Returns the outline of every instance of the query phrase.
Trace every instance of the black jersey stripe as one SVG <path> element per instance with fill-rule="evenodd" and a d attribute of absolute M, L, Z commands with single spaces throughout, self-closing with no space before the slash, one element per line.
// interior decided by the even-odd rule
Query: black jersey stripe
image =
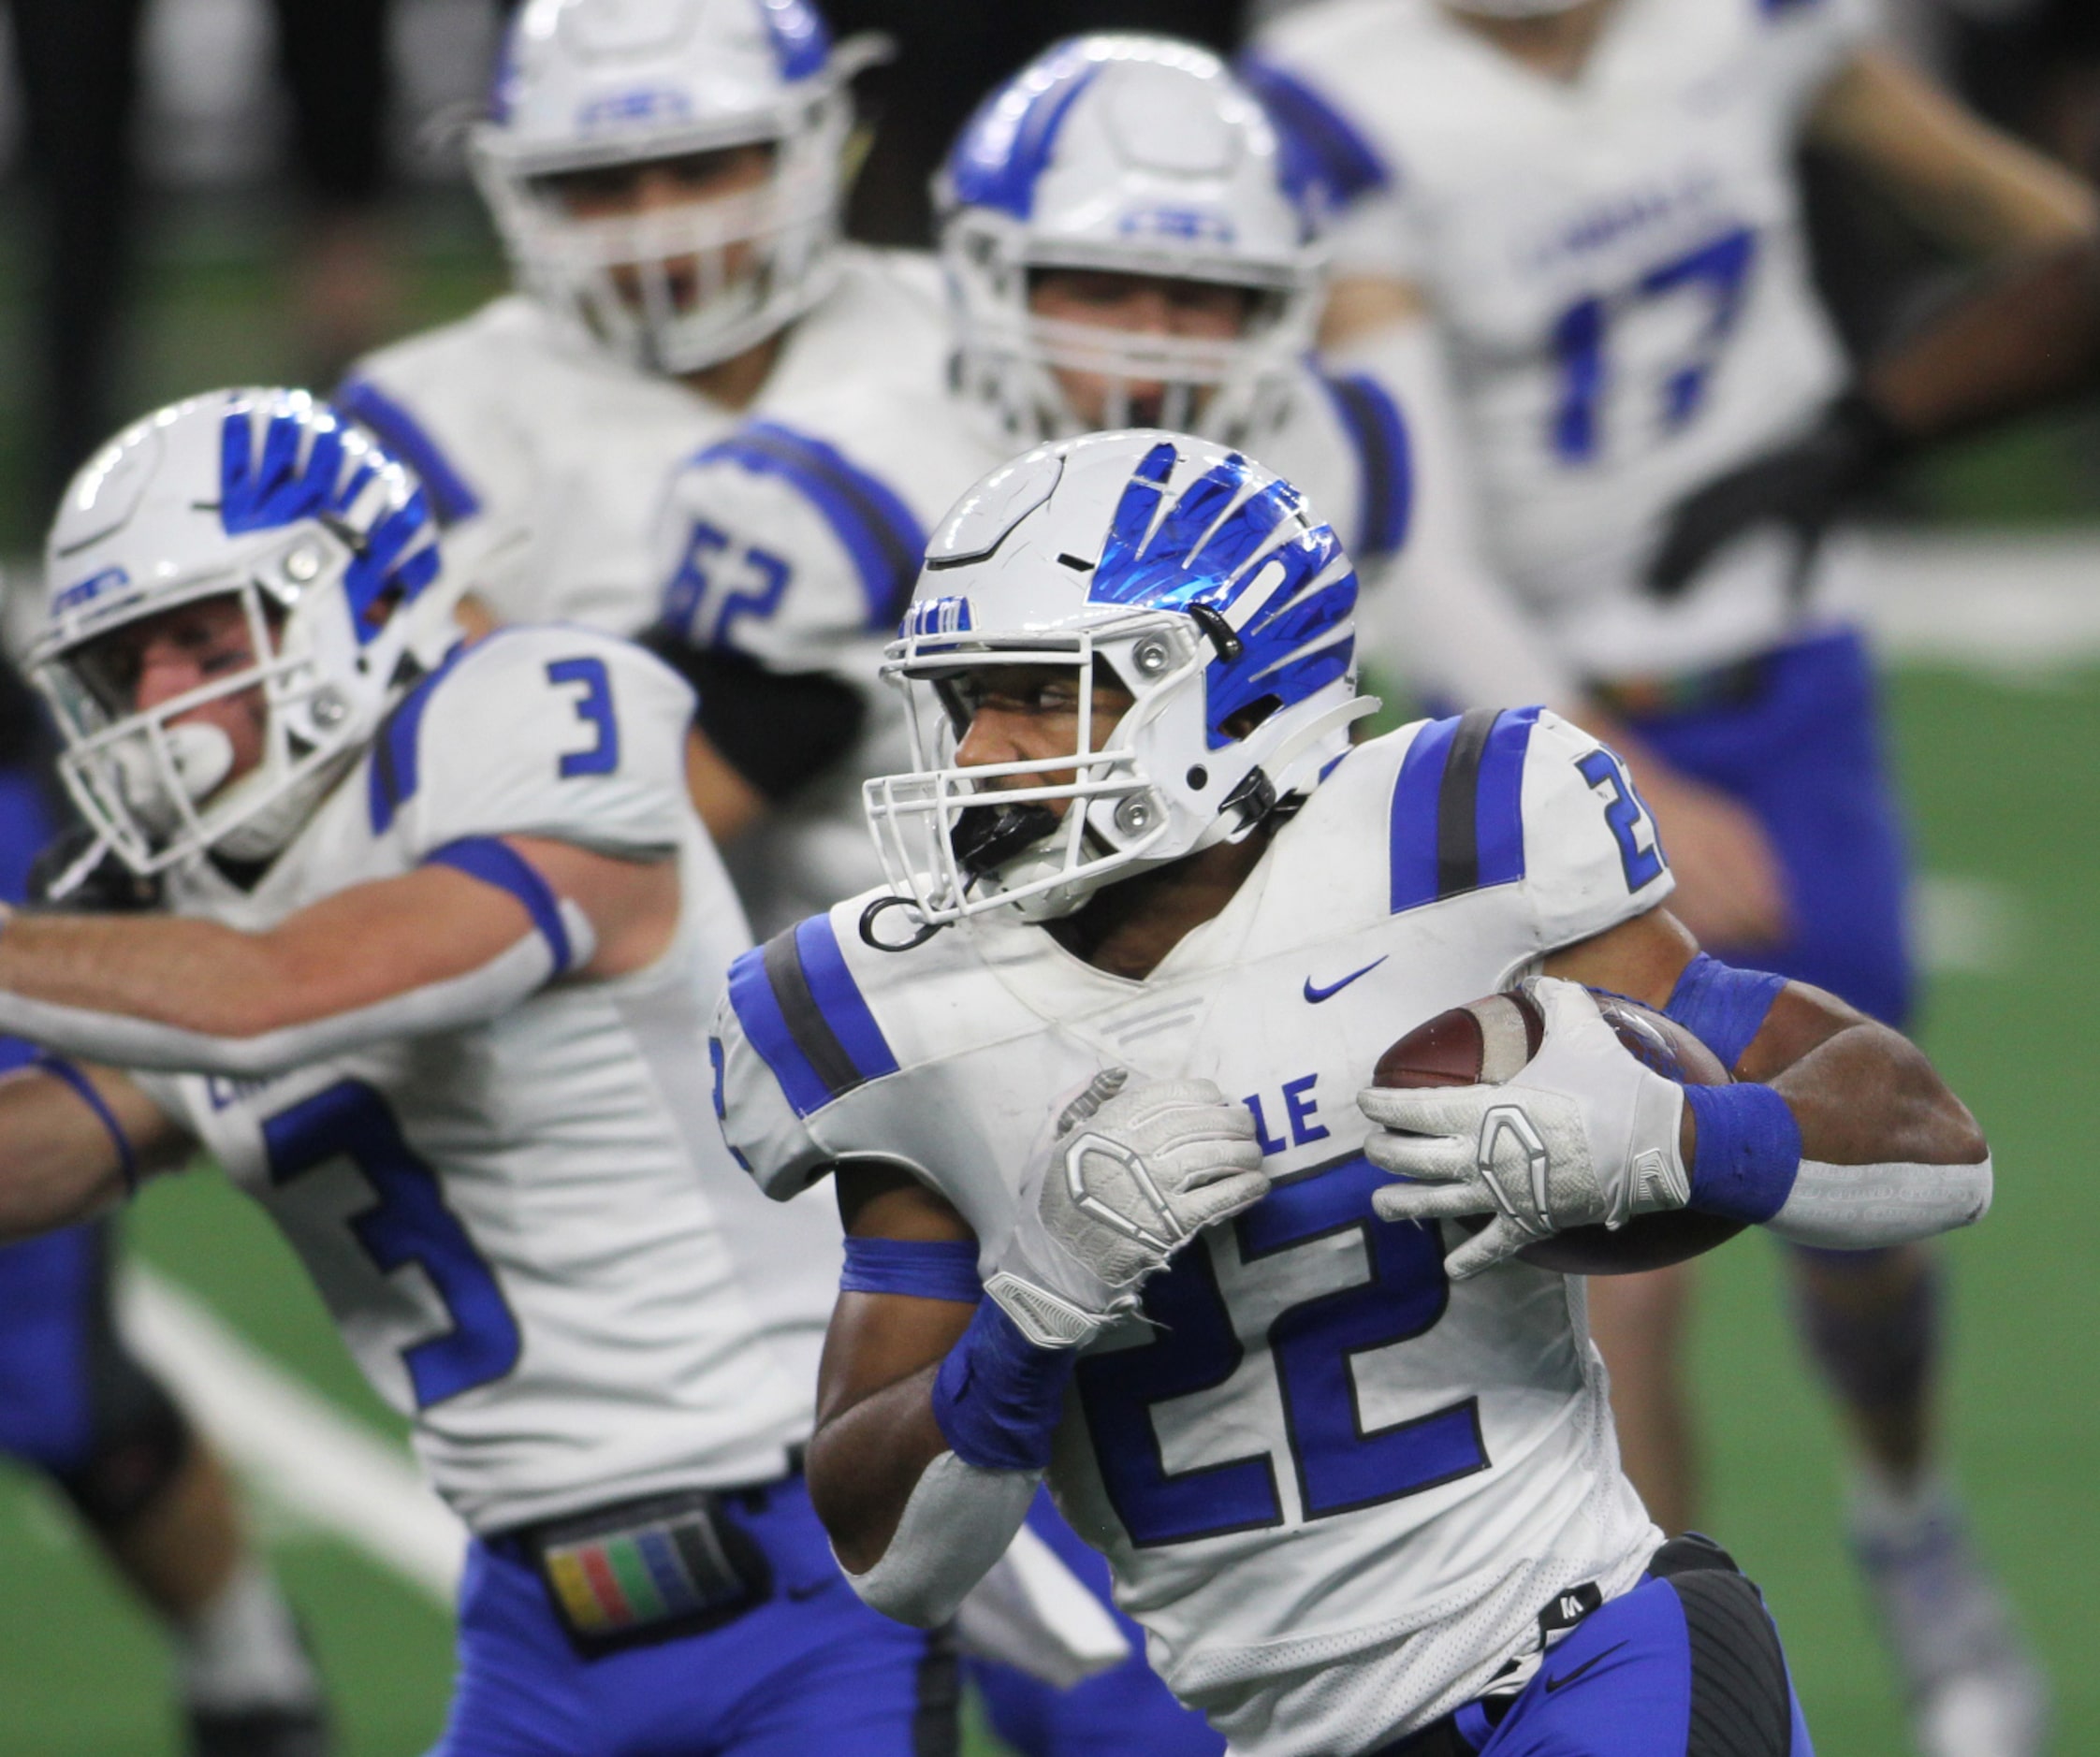
<path fill-rule="evenodd" d="M 789 1035 L 815 1075 L 835 1098 L 865 1082 L 851 1055 L 824 1016 L 812 993 L 795 930 L 790 927 L 767 940 L 763 950 L 764 969 Z"/>
<path fill-rule="evenodd" d="M 1479 889 L 1480 876 L 1478 822 L 1478 799 L 1481 761 L 1497 717 L 1495 709 L 1476 708 L 1461 716 L 1454 731 L 1438 792 L 1436 830 L 1438 899 Z"/>

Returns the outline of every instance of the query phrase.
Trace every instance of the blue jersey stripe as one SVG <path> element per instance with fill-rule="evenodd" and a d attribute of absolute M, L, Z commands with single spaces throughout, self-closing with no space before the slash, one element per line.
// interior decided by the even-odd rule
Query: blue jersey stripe
<path fill-rule="evenodd" d="M 831 1088 L 817 1073 L 796 1043 L 766 972 L 765 948 L 755 948 L 741 954 L 731 966 L 727 987 L 732 1007 L 748 1038 L 766 1064 L 796 1114 L 805 1118 L 831 1100 Z"/>
<path fill-rule="evenodd" d="M 532 924 L 545 939 L 553 957 L 556 977 L 571 968 L 573 949 L 555 893 L 538 870 L 508 845 L 495 836 L 474 836 L 448 842 L 427 856 L 423 864 L 445 864 L 512 894 L 526 909 Z"/>
<path fill-rule="evenodd" d="M 1522 880 L 1525 871 L 1522 802 L 1523 774 L 1530 738 L 1539 709 L 1535 706 L 1504 711 L 1497 717 L 1480 761 L 1476 804 L 1477 885 L 1483 888 Z"/>
<path fill-rule="evenodd" d="M 341 385 L 331 399 L 336 407 L 373 433 L 390 452 L 413 470 L 428 492 L 440 526 L 450 526 L 480 512 L 482 501 L 424 426 L 403 406 L 365 377 L 354 375 Z"/>
<path fill-rule="evenodd" d="M 795 945 L 809 993 L 824 1021 L 846 1052 L 862 1082 L 897 1072 L 898 1064 L 845 962 L 828 914 L 805 919 L 795 930 Z"/>
<path fill-rule="evenodd" d="M 1341 208 L 1368 192 L 1389 188 L 1395 182 L 1388 166 L 1361 130 L 1314 88 L 1276 64 L 1255 55 L 1247 55 L 1237 64 L 1240 74 L 1265 105 L 1280 137 L 1286 180 L 1294 185 L 1318 187 L 1333 207 Z"/>
<path fill-rule="evenodd" d="M 695 464 L 726 459 L 756 473 L 777 474 L 794 484 L 823 514 L 854 561 L 867 606 L 865 625 L 871 632 L 892 632 L 910 603 L 926 547 L 926 534 L 909 507 L 893 490 L 827 443 L 772 422 L 756 421 L 696 455 Z"/>
<path fill-rule="evenodd" d="M 1394 914 L 1434 901 L 1438 897 L 1437 820 L 1439 796 L 1458 719 L 1434 721 L 1420 731 L 1404 757 L 1393 792 L 1390 821 L 1391 864 L 1391 908 Z"/>
<path fill-rule="evenodd" d="M 1359 563 L 1395 554 L 1404 545 L 1411 520 L 1413 485 L 1410 440 L 1403 414 L 1390 395 L 1375 380 L 1361 374 L 1323 380 L 1355 450 L 1360 471 L 1361 515 L 1352 552 Z"/>
<path fill-rule="evenodd" d="M 1404 758 L 1394 789 L 1390 823 L 1392 910 L 1398 912 L 1480 889 L 1519 881 L 1525 874 L 1521 788 L 1529 738 L 1539 711 L 1536 707 L 1500 712 L 1484 709 L 1431 723 L 1419 733 Z"/>
<path fill-rule="evenodd" d="M 370 820 L 374 835 L 387 832 L 400 809 L 414 795 L 419 780 L 417 749 L 421 719 L 436 686 L 448 675 L 468 648 L 463 641 L 450 650 L 439 667 L 413 688 L 383 720 L 371 748 L 368 772 Z"/>

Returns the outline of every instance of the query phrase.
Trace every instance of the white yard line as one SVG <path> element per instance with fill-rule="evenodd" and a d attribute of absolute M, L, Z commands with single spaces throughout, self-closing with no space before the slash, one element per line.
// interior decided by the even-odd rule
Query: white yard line
<path fill-rule="evenodd" d="M 1882 655 L 1893 661 L 1940 664 L 2024 682 L 2100 662 L 2100 533 L 2068 532 L 2058 534 L 1949 533 L 1888 529 L 1869 532 L 1859 541 L 1868 597 L 1868 619 Z"/>
<path fill-rule="evenodd" d="M 1911 897 L 1912 930 L 1919 963 L 1929 972 L 1988 976 L 2007 974 L 2020 965 L 2031 939 L 2029 911 L 2017 888 L 1993 879 L 1942 873 L 1919 874 Z"/>
<path fill-rule="evenodd" d="M 337 1535 L 401 1576 L 447 1611 L 452 1607 L 465 1551 L 465 1528 L 424 1484 L 409 1453 L 356 1421 L 260 1352 L 192 1294 L 133 1259 L 121 1283 L 118 1313 L 127 1339 L 145 1360 L 162 1373 L 188 1410 L 244 1478 L 299 1521 Z"/>

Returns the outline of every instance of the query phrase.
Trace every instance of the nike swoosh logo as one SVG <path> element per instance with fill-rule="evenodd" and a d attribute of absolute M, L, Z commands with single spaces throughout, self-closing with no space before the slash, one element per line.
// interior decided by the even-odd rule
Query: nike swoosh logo
<path fill-rule="evenodd" d="M 1575 1682 L 1612 1654 L 1628 1644 L 1623 1641 L 1592 1657 L 1581 1665 L 1559 1677 L 1546 1679 L 1545 1693 L 1550 1694 Z"/>
<path fill-rule="evenodd" d="M 1387 961 L 1385 955 L 1324 988 L 1317 988 L 1309 976 L 1305 979 L 1303 992 L 1305 1000 L 1315 1005 L 1334 995 Z"/>

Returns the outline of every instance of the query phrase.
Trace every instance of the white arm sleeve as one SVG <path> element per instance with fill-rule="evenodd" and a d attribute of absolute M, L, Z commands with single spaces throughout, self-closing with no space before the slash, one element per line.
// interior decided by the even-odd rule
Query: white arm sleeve
<path fill-rule="evenodd" d="M 378 1042 L 444 1032 L 485 1021 L 514 1006 L 559 973 L 556 956 L 547 938 L 535 927 L 477 970 L 415 989 L 365 1007 L 244 1038 L 226 1038 L 138 1018 L 0 994 L 0 1029 L 58 1052 L 123 1067 L 261 1078 Z M 560 906 L 576 963 L 588 963 L 593 948 L 593 931 L 582 910 L 564 898 Z"/>
<path fill-rule="evenodd" d="M 846 1573 L 856 1594 L 870 1607 L 897 1620 L 921 1627 L 933 1627 L 950 1619 L 971 1589 L 999 1561 L 1021 1526 L 1043 1474 L 1039 1472 L 990 1470 L 970 1464 L 946 1451 L 928 1464 L 911 1493 L 896 1532 L 881 1559 L 864 1574 Z"/>
<path fill-rule="evenodd" d="M 1980 1163 L 1965 1165 L 1882 1164 L 1840 1166 L 1803 1158 L 1788 1198 L 1764 1226 L 1796 1243 L 1831 1249 L 1865 1249 L 1915 1242 L 1976 1222 L 1990 1210 L 1993 1191 L 1993 1164 L 1988 1155 Z"/>
<path fill-rule="evenodd" d="M 1426 320 L 1387 326 L 1337 352 L 1331 364 L 1367 373 L 1387 387 L 1405 413 L 1409 436 L 1413 499 L 1407 545 L 1372 595 L 1366 620 L 1369 654 L 1432 699 L 1462 707 L 1539 703 L 1571 710 L 1582 702 L 1582 689 L 1571 669 L 1549 647 L 1507 584 L 1489 562 L 1480 541 L 1478 500 L 1440 339 L 1433 323 Z"/>

